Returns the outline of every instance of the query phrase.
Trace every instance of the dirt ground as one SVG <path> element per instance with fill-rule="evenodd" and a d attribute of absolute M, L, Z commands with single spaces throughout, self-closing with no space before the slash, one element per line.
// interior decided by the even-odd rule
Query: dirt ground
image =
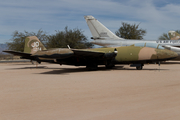
<path fill-rule="evenodd" d="M 124 67 L 118 66 L 110 70 L 106 70 L 103 65 L 96 71 L 88 71 L 83 67 L 66 66 L 66 65 L 61 66 L 54 64 L 42 64 L 37 67 L 29 63 L 16 63 L 0 64 L 0 120 L 180 120 L 180 63 L 173 62 L 173 64 L 162 64 L 159 69 L 159 65 L 145 65 L 143 70 L 137 70 L 126 65 Z"/>

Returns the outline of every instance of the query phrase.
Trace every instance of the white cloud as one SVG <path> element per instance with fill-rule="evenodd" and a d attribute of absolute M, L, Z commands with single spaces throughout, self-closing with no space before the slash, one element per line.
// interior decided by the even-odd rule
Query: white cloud
<path fill-rule="evenodd" d="M 0 16 L 0 44 L 5 42 L 11 38 L 11 34 L 16 30 L 23 32 L 24 30 L 37 32 L 40 29 L 44 30 L 50 33 L 50 34 L 55 33 L 55 30 L 63 30 L 65 26 L 69 26 L 69 28 L 75 28 L 77 27 L 85 31 L 84 34 L 90 37 L 90 33 L 83 17 L 85 15 L 92 15 L 109 28 L 114 32 L 116 30 L 120 27 L 122 21 L 130 23 L 141 23 L 139 27 L 147 30 L 146 39 L 157 39 L 162 33 L 166 33 L 170 30 L 175 30 L 179 29 L 178 23 L 180 19 L 180 15 L 179 11 L 180 9 L 180 5 L 173 2 L 175 4 L 169 3 L 166 1 L 160 6 L 159 6 L 163 1 L 158 3 L 152 0 L 129 0 L 125 1 L 121 0 L 77 0 L 30 0 L 32 1 L 24 0 L 16 0 L 16 3 L 12 0 L 8 0 L 6 1 L 1 1 L 0 8 L 1 13 Z"/>

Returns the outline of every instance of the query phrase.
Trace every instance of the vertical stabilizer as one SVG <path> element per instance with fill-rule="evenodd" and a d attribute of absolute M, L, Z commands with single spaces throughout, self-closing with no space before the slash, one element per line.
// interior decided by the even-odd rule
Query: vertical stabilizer
<path fill-rule="evenodd" d="M 28 53 L 33 54 L 37 52 L 37 51 L 46 50 L 47 50 L 44 46 L 36 36 L 29 36 L 31 37 L 27 37 L 25 40 L 24 53 Z"/>
<path fill-rule="evenodd" d="M 171 40 L 180 40 L 180 34 L 174 31 L 169 31 L 168 33 Z"/>
<path fill-rule="evenodd" d="M 103 39 L 101 40 L 105 39 L 103 40 L 110 39 L 123 39 L 117 36 L 113 33 L 107 28 L 96 19 L 92 16 L 84 16 L 85 19 L 92 34 L 94 40 L 99 39 Z"/>

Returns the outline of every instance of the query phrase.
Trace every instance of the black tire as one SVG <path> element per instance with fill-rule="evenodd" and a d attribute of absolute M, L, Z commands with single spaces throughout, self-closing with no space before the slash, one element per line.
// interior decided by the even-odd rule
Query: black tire
<path fill-rule="evenodd" d="M 136 69 L 138 70 L 142 70 L 143 66 L 137 66 Z"/>

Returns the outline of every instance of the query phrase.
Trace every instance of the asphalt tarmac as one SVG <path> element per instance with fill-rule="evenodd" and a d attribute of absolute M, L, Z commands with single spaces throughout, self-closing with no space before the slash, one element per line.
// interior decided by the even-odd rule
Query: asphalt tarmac
<path fill-rule="evenodd" d="M 137 70 L 126 65 L 124 67 L 120 65 L 110 70 L 105 69 L 103 65 L 96 71 L 88 71 L 83 67 L 78 67 L 62 65 L 62 66 L 54 64 L 42 64 L 37 67 L 29 63 L 0 63 L 0 120 L 180 120 L 180 63 L 176 62 L 172 62 L 172 64 L 163 64 L 159 67 L 158 65 L 145 65 L 143 70 Z"/>

